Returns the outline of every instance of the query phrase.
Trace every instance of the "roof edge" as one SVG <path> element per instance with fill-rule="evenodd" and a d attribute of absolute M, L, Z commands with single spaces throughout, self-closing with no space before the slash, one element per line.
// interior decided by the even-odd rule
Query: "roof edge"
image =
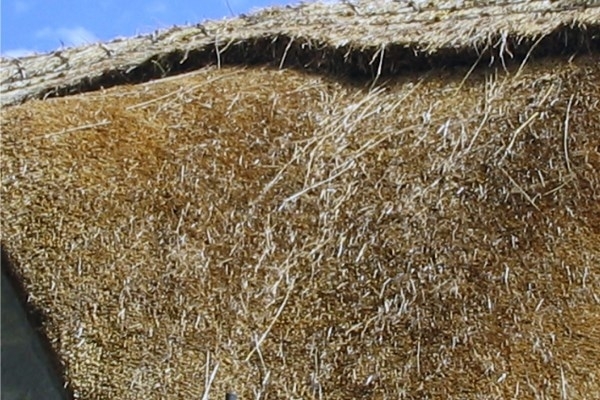
<path fill-rule="evenodd" d="M 582 21 L 574 17 L 561 21 L 551 31 L 529 35 L 504 31 L 481 35 L 467 45 L 458 46 L 450 41 L 433 48 L 422 42 L 395 41 L 367 44 L 352 42 L 339 45 L 305 36 L 294 36 L 288 33 L 268 33 L 227 40 L 217 38 L 199 43 L 181 41 L 171 46 L 158 46 L 138 54 L 133 49 L 130 58 L 112 61 L 110 44 L 88 46 L 69 54 L 59 52 L 35 57 L 46 57 L 45 66 L 50 58 L 58 65 L 50 72 L 56 76 L 50 79 L 42 75 L 28 77 L 27 66 L 36 61 L 31 57 L 21 60 L 2 60 L 3 68 L 10 67 L 11 71 L 2 76 L 0 102 L 2 106 L 19 104 L 31 99 L 44 99 L 94 91 L 124 84 L 136 84 L 189 72 L 208 66 L 268 66 L 276 68 L 293 68 L 366 82 L 392 77 L 406 72 L 458 67 L 505 67 L 511 64 L 528 62 L 535 58 L 554 56 L 567 57 L 600 52 L 600 18 L 588 18 Z M 83 57 L 92 48 L 106 52 L 105 58 L 97 61 L 91 70 L 81 66 L 77 72 L 70 67 L 71 57 Z M 199 24 L 195 29 L 203 29 Z M 158 41 L 162 38 L 149 38 Z"/>

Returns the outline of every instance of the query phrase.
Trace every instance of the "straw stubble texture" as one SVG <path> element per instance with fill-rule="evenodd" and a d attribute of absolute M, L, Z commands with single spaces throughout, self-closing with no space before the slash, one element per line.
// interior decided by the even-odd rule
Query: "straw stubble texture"
<path fill-rule="evenodd" d="M 211 375 L 210 398 L 222 398 L 226 390 L 236 390 L 241 398 L 416 398 L 592 398 L 600 396 L 600 290 L 600 105 L 600 71 L 596 54 L 566 62 L 553 59 L 527 65 L 522 69 L 476 71 L 463 83 L 464 72 L 405 76 L 371 91 L 295 71 L 238 68 L 208 69 L 171 79 L 47 101 L 33 101 L 3 110 L 2 161 L 2 235 L 35 305 L 48 315 L 47 332 L 65 365 L 67 379 L 77 398 L 201 398 Z"/>
<path fill-rule="evenodd" d="M 474 61 L 502 63 L 513 58 L 521 58 L 528 54 L 556 54 L 597 48 L 600 31 L 600 0 L 420 0 L 411 1 L 391 0 L 358 0 L 347 1 L 308 2 L 292 6 L 267 8 L 248 15 L 217 21 L 207 21 L 189 26 L 178 26 L 127 39 L 119 38 L 107 43 L 97 43 L 16 59 L 0 58 L 0 105 L 18 104 L 31 98 L 45 98 L 96 90 L 126 83 L 137 83 L 190 71 L 209 65 L 228 65 L 269 64 L 280 67 L 293 67 L 298 69 L 373 77 L 435 66 L 442 67 L 458 63 L 471 66 Z"/>

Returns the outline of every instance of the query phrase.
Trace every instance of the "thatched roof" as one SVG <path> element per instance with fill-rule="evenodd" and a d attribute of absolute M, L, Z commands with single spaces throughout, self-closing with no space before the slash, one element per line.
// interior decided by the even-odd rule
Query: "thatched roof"
<path fill-rule="evenodd" d="M 401 70 L 429 67 L 433 64 L 448 66 L 449 61 L 471 65 L 475 60 L 504 62 L 513 57 L 521 58 L 530 53 L 557 53 L 562 50 L 573 51 L 590 45 L 597 46 L 600 33 L 600 3 L 596 0 L 578 0 L 434 1 L 378 1 L 307 3 L 292 7 L 267 9 L 249 16 L 221 21 L 209 21 L 192 26 L 174 28 L 135 38 L 123 39 L 14 60 L 3 59 L 0 63 L 1 104 L 15 104 L 32 97 L 39 98 L 99 89 L 126 83 L 136 83 L 197 69 L 208 64 L 250 64 L 270 62 L 280 67 L 298 66 L 315 70 L 370 75 L 397 73 Z"/>
<path fill-rule="evenodd" d="M 60 53 L 2 62 L 3 103 L 15 105 L 2 108 L 2 240 L 34 305 L 47 316 L 46 332 L 65 367 L 65 378 L 76 397 L 95 398 L 222 398 L 227 390 L 237 390 L 241 398 L 600 398 L 600 64 L 597 6 L 558 2 L 467 2 L 453 11 L 447 3 L 412 11 L 404 2 L 365 2 L 267 10 L 250 17 L 173 30 L 142 38 L 75 49 Z M 141 83 L 155 74 L 153 61 L 168 75 L 197 67 L 189 73 Z M 110 84 L 115 87 L 59 98 L 34 98 L 89 90 Z M 216 35 L 220 54 L 218 66 L 214 52 Z"/>

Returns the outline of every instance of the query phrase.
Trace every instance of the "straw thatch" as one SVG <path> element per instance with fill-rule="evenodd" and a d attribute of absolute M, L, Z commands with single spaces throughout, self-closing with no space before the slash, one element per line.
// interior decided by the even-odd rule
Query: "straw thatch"
<path fill-rule="evenodd" d="M 515 0 L 407 1 L 381 0 L 377 1 L 341 2 L 331 4 L 309 3 L 284 9 L 274 8 L 239 18 L 174 28 L 135 38 L 98 44 L 15 60 L 0 60 L 0 76 L 1 104 L 15 104 L 30 98 L 58 96 L 110 87 L 118 84 L 135 83 L 197 69 L 208 64 L 250 64 L 270 62 L 279 67 L 296 67 L 356 75 L 394 74 L 402 70 L 461 63 L 472 65 L 475 60 L 482 62 L 503 62 L 508 58 L 581 50 L 593 46 L 597 49 L 600 32 L 600 2 L 596 0 Z"/>
<path fill-rule="evenodd" d="M 268 66 L 214 65 L 214 59 L 196 60 L 200 70 L 164 79 L 2 108 L 2 239 L 35 306 L 46 314 L 46 332 L 65 366 L 65 376 L 76 397 L 137 399 L 222 397 L 227 390 L 236 390 L 242 398 L 483 398 L 599 398 L 600 390 L 600 74 L 597 28 L 598 8 L 533 1 L 509 3 L 510 17 L 480 11 L 502 9 L 492 4 L 437 13 L 466 16 L 459 26 L 443 34 L 443 18 L 412 33 L 405 19 L 437 14 L 429 8 L 393 19 L 393 10 L 406 10 L 406 3 L 392 2 L 316 5 L 266 11 L 244 19 L 217 23 L 240 48 L 255 49 L 260 32 L 288 31 L 288 36 L 310 38 L 324 46 L 286 55 L 285 65 L 300 65 L 311 51 L 321 60 L 326 75 Z M 173 41 L 173 48 L 148 51 L 150 38 L 135 38 L 146 48 L 138 53 L 122 41 L 118 63 L 82 66 L 95 47 L 70 51 L 85 55 L 62 74 L 35 68 L 52 55 L 19 60 L 40 73 L 6 83 L 5 104 L 41 96 L 52 86 L 59 95 L 82 89 L 82 73 L 93 79 L 161 51 L 170 54 L 192 42 L 206 56 L 195 36 Z M 361 71 L 362 48 L 382 49 L 371 78 L 386 76 L 373 84 L 353 84 L 337 78 L 334 61 L 339 46 L 357 49 L 345 62 Z M 395 71 L 391 49 L 394 42 L 398 49 L 419 45 L 437 67 L 455 46 L 457 57 L 449 57 L 446 68 Z M 487 40 L 494 37 L 511 38 L 512 48 L 503 47 L 492 66 L 473 56 Z M 364 23 L 343 28 L 335 22 L 317 30 L 311 21 L 335 21 Z M 573 48 L 563 42 L 574 32 L 581 41 Z M 525 49 L 538 48 L 547 39 L 543 58 Z M 278 53 L 248 58 L 252 62 L 282 56 Z M 231 64 L 243 64 L 243 50 Z"/>

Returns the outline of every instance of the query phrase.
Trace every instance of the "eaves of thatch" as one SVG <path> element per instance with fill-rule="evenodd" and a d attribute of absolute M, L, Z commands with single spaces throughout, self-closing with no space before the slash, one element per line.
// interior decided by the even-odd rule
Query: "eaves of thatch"
<path fill-rule="evenodd" d="M 221 398 L 232 389 L 244 398 L 409 399 L 600 398 L 600 8 L 597 2 L 553 1 L 485 1 L 439 2 L 361 1 L 269 9 L 236 19 L 166 30 L 151 35 L 2 62 L 1 243 L 32 306 L 44 316 L 44 331 L 60 361 L 69 390 L 76 398 L 163 399 Z"/>
<path fill-rule="evenodd" d="M 324 3 L 308 3 L 292 7 L 267 9 L 251 15 L 222 21 L 207 21 L 193 26 L 177 27 L 142 36 L 64 50 L 20 59 L 2 59 L 0 78 L 1 104 L 15 104 L 30 98 L 42 98 L 105 88 L 120 84 L 141 82 L 197 69 L 207 65 L 242 65 L 268 63 L 281 67 L 293 66 L 325 72 L 350 73 L 372 77 L 397 73 L 402 70 L 461 63 L 471 65 L 475 60 L 503 62 L 510 58 L 523 58 L 529 53 L 539 54 L 573 50 L 588 46 L 597 47 L 600 30 L 600 3 L 588 0 L 522 0 L 488 1 L 473 0 L 469 1 L 375 1 Z"/>

